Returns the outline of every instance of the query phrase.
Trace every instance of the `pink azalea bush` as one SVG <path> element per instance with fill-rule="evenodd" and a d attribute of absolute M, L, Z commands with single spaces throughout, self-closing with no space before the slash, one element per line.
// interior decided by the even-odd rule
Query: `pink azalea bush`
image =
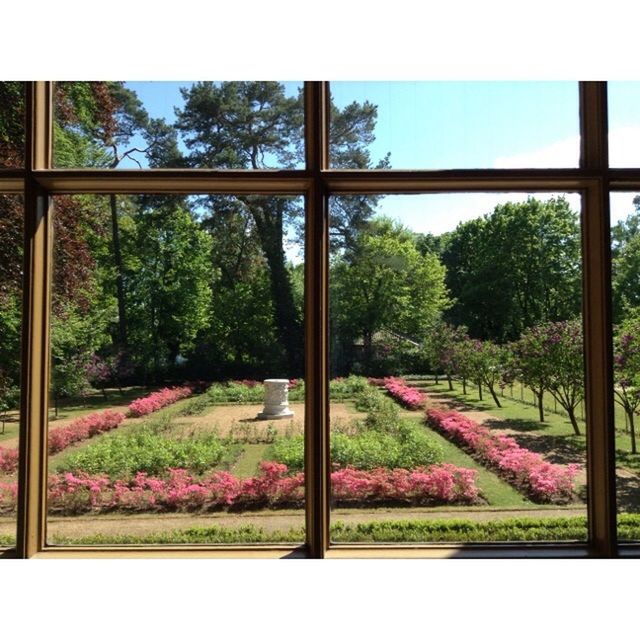
<path fill-rule="evenodd" d="M 423 407 L 426 400 L 426 395 L 414 387 L 409 387 L 403 378 L 388 377 L 384 379 L 384 387 L 391 396 L 409 409 L 415 410 Z"/>
<path fill-rule="evenodd" d="M 542 502 L 566 502 L 572 499 L 574 487 L 574 480 L 581 468 L 579 464 L 558 465 L 547 462 L 540 454 L 521 447 L 513 438 L 492 433 L 488 428 L 478 424 L 457 411 L 447 411 L 431 408 L 427 413 L 427 421 L 435 428 L 467 448 L 481 461 L 499 470 L 508 481 L 530 494 L 532 498 Z"/>
<path fill-rule="evenodd" d="M 48 505 L 53 512 L 70 514 L 91 511 L 199 511 L 204 510 L 300 506 L 304 505 L 304 473 L 287 475 L 288 469 L 286 465 L 273 462 L 262 462 L 260 475 L 248 478 L 239 478 L 222 470 L 198 481 L 184 469 L 171 469 L 167 478 L 154 477 L 139 472 L 131 481 L 111 480 L 104 474 L 97 475 L 65 473 L 49 476 Z M 377 469 L 369 472 L 348 468 L 333 472 L 331 477 L 333 495 L 340 504 L 358 504 L 376 502 L 399 502 L 407 504 L 434 504 L 471 503 L 477 500 L 478 490 L 475 484 L 476 471 L 443 464 L 409 471 L 402 469 L 391 470 Z M 0 484 L 0 512 L 15 509 L 16 499 L 16 483 Z"/>
<path fill-rule="evenodd" d="M 0 473 L 9 474 L 16 473 L 18 462 L 18 449 L 0 448 Z"/>
<path fill-rule="evenodd" d="M 93 413 L 78 419 L 65 426 L 50 431 L 48 438 L 48 448 L 49 454 L 54 454 L 63 450 L 72 444 L 88 439 L 94 436 L 116 428 L 127 417 L 122 413 L 109 410 L 99 413 Z"/>
<path fill-rule="evenodd" d="M 133 401 L 129 406 L 129 415 L 136 417 L 150 414 L 193 394 L 193 387 L 190 385 L 185 385 L 181 387 L 165 388 Z"/>

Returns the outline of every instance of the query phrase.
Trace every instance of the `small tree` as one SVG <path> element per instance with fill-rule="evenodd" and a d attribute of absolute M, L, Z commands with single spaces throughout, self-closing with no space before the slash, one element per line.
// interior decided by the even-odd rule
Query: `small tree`
<path fill-rule="evenodd" d="M 438 373 L 443 372 L 447 379 L 450 391 L 453 391 L 452 376 L 459 372 L 456 347 L 459 342 L 464 340 L 467 336 L 465 327 L 455 327 L 443 321 L 440 321 L 434 325 L 424 342 L 424 351 L 430 366 L 434 372 L 436 377 L 436 385 Z"/>
<path fill-rule="evenodd" d="M 545 417 L 543 403 L 544 395 L 551 373 L 551 362 L 543 355 L 545 351 L 544 344 L 546 333 L 542 327 L 534 327 L 526 330 L 513 345 L 514 359 L 514 367 L 513 376 L 526 386 L 532 389 L 538 404 L 540 422 L 544 422 Z"/>
<path fill-rule="evenodd" d="M 482 384 L 487 387 L 497 407 L 502 408 L 496 390 L 503 381 L 506 375 L 508 354 L 505 348 L 490 341 L 483 341 L 467 339 L 468 367 L 471 373 L 471 377 L 478 386 L 480 399 L 482 400 Z"/>
<path fill-rule="evenodd" d="M 637 450 L 634 418 L 640 406 L 640 317 L 636 315 L 626 320 L 619 328 L 614 338 L 614 399 L 624 410 L 628 420 L 631 439 L 631 453 L 636 454 Z"/>
<path fill-rule="evenodd" d="M 529 371 L 533 380 L 534 371 L 540 387 L 547 390 L 566 411 L 576 436 L 581 434 L 576 415 L 577 407 L 584 397 L 583 354 L 583 342 L 581 320 L 560 322 L 551 322 L 540 325 L 535 329 L 535 333 L 527 334 L 527 342 L 528 348 L 519 354 L 519 369 Z"/>

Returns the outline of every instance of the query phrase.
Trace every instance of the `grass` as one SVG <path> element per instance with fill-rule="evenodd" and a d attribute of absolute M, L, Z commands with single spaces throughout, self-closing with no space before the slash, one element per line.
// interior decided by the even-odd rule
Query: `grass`
<path fill-rule="evenodd" d="M 269 444 L 246 444 L 242 445 L 242 451 L 235 464 L 231 467 L 230 472 L 237 476 L 243 478 L 258 475 L 260 462 L 266 459 L 265 455 L 270 446 Z"/>
<path fill-rule="evenodd" d="M 429 433 L 430 437 L 442 447 L 444 461 L 462 467 L 474 469 L 478 472 L 476 484 L 489 505 L 499 507 L 517 507 L 530 506 L 534 509 L 536 505 L 525 497 L 510 485 L 501 479 L 494 473 L 488 470 L 477 462 L 466 453 L 423 422 L 422 417 L 414 419 L 420 422 Z"/>

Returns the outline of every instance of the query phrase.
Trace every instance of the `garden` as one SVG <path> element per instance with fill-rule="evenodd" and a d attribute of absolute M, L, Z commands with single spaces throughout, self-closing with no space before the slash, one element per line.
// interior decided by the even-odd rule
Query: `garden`
<path fill-rule="evenodd" d="M 305 540 L 305 276 L 306 210 L 302 195 L 242 194 L 55 194 L 53 222 L 47 531 L 50 543 L 222 542 L 229 543 Z M 586 539 L 587 480 L 580 214 L 571 195 L 515 194 L 457 218 L 444 206 L 448 227 L 432 226 L 432 195 L 332 195 L 328 250 L 331 536 L 337 542 L 446 542 Z M 55 85 L 54 167 L 115 169 L 135 159 L 143 167 L 218 168 L 236 170 L 293 169 L 304 165 L 303 94 L 276 82 L 194 83 L 184 87 L 173 121 L 152 117 L 133 89 L 120 82 L 62 82 Z M 636 266 L 640 258 L 640 198 L 636 198 L 627 218 L 612 228 L 617 484 L 620 538 L 640 539 L 640 463 L 635 422 L 640 409 L 640 291 Z M 0 195 L 0 545 L 15 540 L 21 362 L 22 246 L 23 200 L 17 195 Z M 378 117 L 376 104 L 332 104 L 331 167 L 362 170 L 391 167 L 390 155 L 372 156 Z M 19 83 L 0 83 L 0 122 L 15 124 L 0 130 L 2 147 L 20 149 L 20 141 L 5 139 L 22 121 Z M 270 420 L 265 379 L 285 380 L 289 412 Z"/>

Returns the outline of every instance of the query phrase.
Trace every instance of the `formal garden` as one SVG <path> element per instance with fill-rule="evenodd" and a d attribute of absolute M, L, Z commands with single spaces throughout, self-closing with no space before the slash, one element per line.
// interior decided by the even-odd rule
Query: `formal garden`
<path fill-rule="evenodd" d="M 103 195 L 54 195 L 54 227 L 47 523 L 50 544 L 303 542 L 305 538 L 304 198 L 258 194 Z M 444 231 L 425 231 L 402 199 L 432 196 L 346 195 L 331 197 L 329 243 L 331 535 L 335 542 L 449 542 L 585 540 L 587 536 L 586 431 L 584 400 L 580 216 L 570 195 L 510 194 L 510 200 L 498 202 Z M 196 83 L 183 87 L 173 122 L 151 116 L 133 90 L 118 82 L 68 82 L 55 85 L 54 166 L 117 168 L 133 160 L 154 168 L 293 169 L 303 164 L 303 94 L 276 82 Z M 635 422 L 640 409 L 640 241 L 640 199 L 635 198 L 627 219 L 612 226 L 617 480 L 620 539 L 640 538 L 640 463 Z M 19 196 L 0 195 L 0 545 L 11 545 L 15 537 L 18 456 L 23 202 Z M 378 117 L 376 104 L 357 102 L 332 107 L 331 155 L 334 169 L 390 168 L 392 157 L 371 155 Z M 10 152 L 21 115 L 17 83 L 0 83 L 0 141 Z"/>

